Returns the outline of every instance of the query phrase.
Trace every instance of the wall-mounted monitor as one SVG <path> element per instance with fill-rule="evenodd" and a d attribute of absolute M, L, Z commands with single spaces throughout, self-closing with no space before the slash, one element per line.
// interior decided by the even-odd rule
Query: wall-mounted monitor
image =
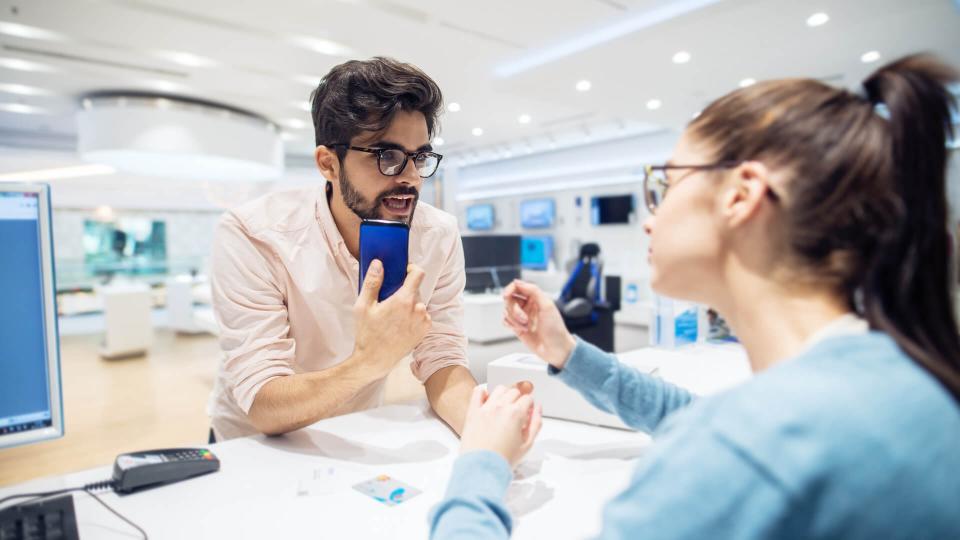
<path fill-rule="evenodd" d="M 467 227 L 471 230 L 491 230 L 494 226 L 494 207 L 490 204 L 481 204 L 467 207 Z"/>
<path fill-rule="evenodd" d="M 600 196 L 591 198 L 591 221 L 593 225 L 603 225 L 628 224 L 632 222 L 635 211 L 635 197 L 631 194 L 624 195 Z"/>
<path fill-rule="evenodd" d="M 520 205 L 521 225 L 525 228 L 549 228 L 553 226 L 555 218 L 555 203 L 553 199 L 548 198 L 536 199 L 522 201 Z"/>
<path fill-rule="evenodd" d="M 524 269 L 539 270 L 547 270 L 553 255 L 553 237 L 549 236 L 523 236 L 521 243 L 521 264 Z"/>

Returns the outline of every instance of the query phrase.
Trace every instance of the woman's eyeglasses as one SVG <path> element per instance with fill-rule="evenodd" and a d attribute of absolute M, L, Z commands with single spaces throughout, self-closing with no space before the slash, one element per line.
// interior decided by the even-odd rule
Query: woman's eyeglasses
<path fill-rule="evenodd" d="M 643 187 L 646 205 L 651 214 L 655 213 L 657 207 L 661 204 L 671 184 L 667 174 L 668 170 L 685 170 L 690 171 L 673 181 L 673 186 L 694 172 L 699 171 L 735 168 L 743 162 L 737 161 L 722 161 L 713 164 L 693 165 L 679 165 L 669 164 L 652 166 L 648 165 L 644 169 Z M 767 195 L 777 201 L 777 196 L 771 189 L 767 189 Z"/>

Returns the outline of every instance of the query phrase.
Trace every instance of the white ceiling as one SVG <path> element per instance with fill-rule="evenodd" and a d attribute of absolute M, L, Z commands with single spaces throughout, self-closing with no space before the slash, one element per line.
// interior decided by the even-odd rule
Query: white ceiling
<path fill-rule="evenodd" d="M 36 39 L 0 34 L 0 58 L 29 60 L 51 66 L 53 72 L 27 72 L 0 68 L 0 104 L 19 103 L 41 108 L 50 114 L 23 114 L 0 111 L 0 146 L 35 147 L 72 145 L 78 96 L 92 91 L 116 89 L 157 90 L 197 97 L 253 111 L 277 122 L 290 133 L 287 154 L 308 155 L 313 147 L 309 113 L 302 108 L 312 87 L 295 78 L 315 80 L 346 57 L 314 52 L 292 42 L 296 35 L 328 40 L 347 48 L 349 57 L 388 55 L 417 64 L 438 81 L 447 101 L 461 104 L 462 110 L 442 118 L 443 153 L 465 155 L 481 148 L 534 145 L 569 132 L 593 132 L 606 126 L 680 128 L 710 100 L 735 88 L 740 80 L 811 76 L 850 87 L 879 64 L 862 64 L 860 54 L 877 49 L 885 60 L 927 49 L 960 66 L 960 7 L 948 0 L 730 0 L 700 2 L 707 6 L 507 78 L 496 77 L 495 68 L 616 24 L 652 13 L 670 3 L 663 0 L 488 0 L 481 2 L 445 0 L 281 0 L 248 3 L 234 0 L 0 0 L 0 22 L 17 23 L 56 32 L 61 39 Z M 185 51 L 214 61 L 214 66 L 189 67 L 157 55 L 157 51 Z M 46 96 L 25 96 L 2 92 L 2 83 L 27 85 L 51 92 Z M 807 16 L 821 11 L 830 15 L 829 23 L 813 28 L 806 26 Z M 670 59 L 680 49 L 691 53 L 691 62 L 677 66 Z M 0 155 L 0 172 L 16 170 L 17 163 Z M 590 92 L 577 92 L 573 85 L 582 78 L 593 82 Z M 645 106 L 650 99 L 660 99 L 663 107 L 652 111 Z M 520 113 L 532 116 L 530 124 L 517 123 Z M 482 137 L 470 135 L 473 127 L 483 127 Z"/>

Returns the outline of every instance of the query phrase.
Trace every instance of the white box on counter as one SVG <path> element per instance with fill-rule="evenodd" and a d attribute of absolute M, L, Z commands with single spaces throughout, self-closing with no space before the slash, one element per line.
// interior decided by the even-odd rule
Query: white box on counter
<path fill-rule="evenodd" d="M 616 355 L 622 363 L 686 388 L 699 395 L 707 395 L 721 391 L 749 378 L 751 372 L 744 348 L 737 344 L 696 344 L 674 349 L 644 348 Z M 487 386 L 491 389 L 499 385 L 508 385 L 525 380 L 534 383 L 534 397 L 542 405 L 544 416 L 624 429 L 629 429 L 617 416 L 603 412 L 593 406 L 576 391 L 570 388 L 557 378 L 548 376 L 545 362 L 532 354 L 511 354 L 492 361 L 487 368 Z"/>

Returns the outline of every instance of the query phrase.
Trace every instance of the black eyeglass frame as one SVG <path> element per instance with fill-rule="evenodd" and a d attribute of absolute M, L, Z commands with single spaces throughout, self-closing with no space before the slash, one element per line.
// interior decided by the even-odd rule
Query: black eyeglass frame
<path fill-rule="evenodd" d="M 385 176 L 399 176 L 404 170 L 411 158 L 415 161 L 421 156 L 428 156 L 435 157 L 437 161 L 435 168 L 428 176 L 419 175 L 421 179 L 426 179 L 433 176 L 439 168 L 443 155 L 430 151 L 422 151 L 410 152 L 397 148 L 372 148 L 353 146 L 346 143 L 333 143 L 325 146 L 333 148 L 343 147 L 349 150 L 353 150 L 377 155 L 378 169 Z M 406 158 L 395 173 L 391 174 L 385 173 L 382 164 L 383 153 L 389 151 L 394 151 L 403 153 Z"/>
<path fill-rule="evenodd" d="M 660 203 L 655 203 L 652 199 L 649 185 L 655 171 L 662 171 L 666 177 L 666 170 L 686 169 L 692 172 L 700 171 L 726 169 L 735 168 L 744 162 L 742 161 L 722 161 L 710 164 L 690 165 L 669 164 L 659 165 L 648 165 L 644 167 L 643 189 L 645 203 L 651 214 L 655 214 L 655 210 L 662 202 L 665 198 L 671 184 L 664 179 L 658 178 L 654 179 L 657 183 L 663 187 Z M 766 191 L 768 197 L 775 201 L 779 200 L 779 196 L 768 187 Z M 690 174 L 682 176 L 672 183 L 675 185 Z"/>

